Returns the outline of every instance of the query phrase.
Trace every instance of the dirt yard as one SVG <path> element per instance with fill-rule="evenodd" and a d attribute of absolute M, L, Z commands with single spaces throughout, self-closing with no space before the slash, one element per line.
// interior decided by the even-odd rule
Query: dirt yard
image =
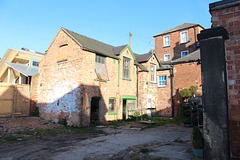
<path fill-rule="evenodd" d="M 98 160 L 105 159 L 120 160 L 137 159 L 141 160 L 152 159 L 194 159 L 191 149 L 190 138 L 192 128 L 186 128 L 182 126 L 169 125 L 150 128 L 149 125 L 132 122 L 119 125 L 99 126 L 92 128 L 67 128 L 62 125 L 49 122 L 36 117 L 20 117 L 22 118 L 6 119 L 0 119 L 0 128 L 2 137 L 0 139 L 0 160 L 29 159 L 36 159 L 77 160 Z M 41 132 L 46 131 L 51 131 L 53 130 L 58 132 L 49 132 L 46 134 Z M 7 137 L 11 137 L 12 135 L 13 139 L 4 140 Z"/>

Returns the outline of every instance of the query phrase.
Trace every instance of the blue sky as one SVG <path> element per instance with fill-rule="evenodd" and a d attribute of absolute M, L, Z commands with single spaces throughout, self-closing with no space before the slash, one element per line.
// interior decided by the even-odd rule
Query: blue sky
<path fill-rule="evenodd" d="M 211 17 L 209 11 L 209 4 L 218 1 L 218 0 L 159 0 L 68 0 L 70 1 L 62 0 L 0 0 L 0 57 L 3 57 L 8 48 L 20 49 L 23 47 L 41 52 L 45 52 L 61 27 L 63 27 L 78 33 L 100 41 L 115 46 L 125 45 L 129 43 L 129 32 L 132 32 L 132 50 L 136 53 L 142 54 L 147 52 L 154 47 L 154 40 L 153 36 L 185 22 L 190 23 L 196 23 L 201 25 L 205 28 L 211 28 Z"/>

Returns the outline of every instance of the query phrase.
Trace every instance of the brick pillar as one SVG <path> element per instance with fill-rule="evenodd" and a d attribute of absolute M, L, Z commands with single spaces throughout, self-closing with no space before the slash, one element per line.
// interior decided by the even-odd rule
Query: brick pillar
<path fill-rule="evenodd" d="M 215 28 L 204 30 L 198 35 L 198 39 L 200 42 L 201 64 L 202 76 L 202 89 L 203 95 L 204 115 L 204 125 L 203 129 L 204 137 L 204 159 L 221 159 L 228 160 L 230 156 L 229 153 L 229 143 L 228 120 L 228 106 L 227 81 L 226 70 L 225 47 L 224 42 L 228 37 L 228 32 L 222 27 Z"/>

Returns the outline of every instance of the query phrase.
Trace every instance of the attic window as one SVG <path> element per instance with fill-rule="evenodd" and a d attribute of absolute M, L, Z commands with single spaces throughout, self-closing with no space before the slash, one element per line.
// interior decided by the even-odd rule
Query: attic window
<path fill-rule="evenodd" d="M 67 61 L 68 48 L 68 44 L 64 44 L 59 46 L 58 61 L 56 62 L 60 62 Z"/>

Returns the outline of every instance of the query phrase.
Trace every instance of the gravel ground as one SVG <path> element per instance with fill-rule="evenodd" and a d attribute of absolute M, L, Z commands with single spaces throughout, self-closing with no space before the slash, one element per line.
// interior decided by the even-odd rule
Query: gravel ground
<path fill-rule="evenodd" d="M 60 128 L 64 126 L 62 125 L 53 123 L 42 119 L 38 117 L 16 117 L 14 118 L 0 118 L 0 136 L 3 137 L 7 136 L 16 132 L 26 130 L 33 130 L 37 128 L 45 129 L 49 129 Z"/>
<path fill-rule="evenodd" d="M 180 160 L 195 159 L 192 153 L 190 139 L 192 128 L 188 128 L 181 126 L 171 125 L 148 128 L 146 124 L 142 124 L 134 122 L 133 122 L 118 126 L 99 126 L 94 128 L 98 132 L 88 133 L 63 133 L 55 135 L 39 136 L 31 136 L 27 135 L 22 139 L 18 141 L 2 142 L 0 140 L 0 160 L 13 160 L 17 159 L 24 160 L 28 159 L 65 160 L 103 160 L 101 159 L 110 160 L 156 160 Z M 62 128 L 62 125 L 52 123 L 41 119 L 37 117 L 17 117 L 19 118 L 0 119 L 0 127 L 2 136 L 10 135 L 18 131 L 33 130 L 37 128 L 48 129 L 53 129 Z"/>

